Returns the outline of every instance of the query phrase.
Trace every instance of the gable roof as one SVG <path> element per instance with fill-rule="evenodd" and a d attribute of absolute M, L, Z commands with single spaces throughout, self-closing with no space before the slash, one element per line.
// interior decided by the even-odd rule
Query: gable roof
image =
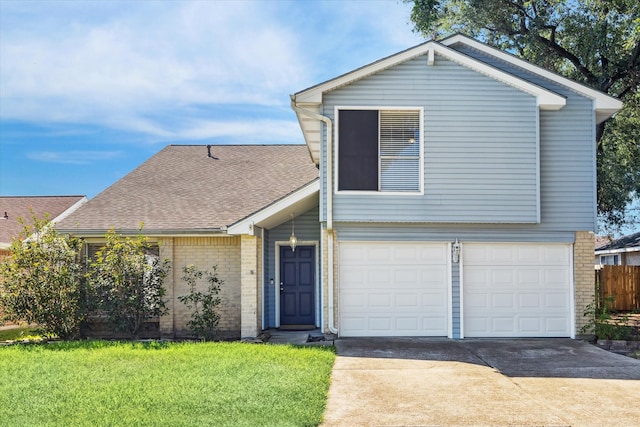
<path fill-rule="evenodd" d="M 429 41 L 374 62 L 342 75 L 291 95 L 292 104 L 313 113 L 320 113 L 323 95 L 327 93 L 366 77 L 420 56 L 427 55 L 427 64 L 432 65 L 438 55 L 536 97 L 539 108 L 545 110 L 559 110 L 566 104 L 566 98 L 550 90 L 457 51 L 449 46 L 456 44 L 464 44 L 477 49 L 482 48 L 483 52 L 556 82 L 594 100 L 594 105 L 599 123 L 603 121 L 621 108 L 622 104 L 619 100 L 568 79 L 463 35 L 459 34 L 440 41 Z M 315 162 L 319 164 L 321 127 L 320 122 L 296 111 L 305 139 Z"/>
<path fill-rule="evenodd" d="M 32 212 L 39 219 L 43 219 L 47 214 L 53 222 L 59 221 L 79 207 L 87 201 L 87 197 L 80 195 L 75 195 L 71 196 L 0 196 L 0 247 L 9 247 L 13 238 L 19 238 L 24 226 L 19 221 L 20 217 L 29 225 L 33 225 L 32 216 Z"/>
<path fill-rule="evenodd" d="M 596 122 L 600 123 L 607 119 L 621 109 L 623 105 L 622 101 L 607 94 L 565 77 L 529 62 L 507 52 L 500 50 L 469 37 L 462 34 L 456 34 L 441 41 L 441 43 L 447 46 L 453 46 L 460 43 L 521 68 L 562 85 L 594 101 L 594 108 L 596 112 Z"/>
<path fill-rule="evenodd" d="M 638 232 L 627 236 L 624 236 L 596 249 L 596 254 L 608 253 L 640 251 L 640 232 Z"/>
<path fill-rule="evenodd" d="M 310 159 L 305 145 L 220 145 L 210 146 L 212 157 L 208 157 L 207 145 L 169 145 L 91 200 L 86 205 L 57 225 L 57 229 L 82 235 L 101 235 L 112 227 L 123 233 L 137 233 L 143 222 L 145 234 L 190 234 L 222 232 L 229 226 L 318 178 L 318 170 Z"/>

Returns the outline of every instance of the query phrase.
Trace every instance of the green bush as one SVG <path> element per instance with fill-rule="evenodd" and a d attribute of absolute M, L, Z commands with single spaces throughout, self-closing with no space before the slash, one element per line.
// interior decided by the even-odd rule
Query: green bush
<path fill-rule="evenodd" d="M 163 298 L 166 292 L 163 286 L 163 282 L 170 268 L 168 259 L 161 261 L 157 256 L 149 255 L 150 245 L 146 237 L 140 236 L 134 239 L 117 235 L 113 229 L 105 235 L 106 243 L 96 254 L 96 258 L 90 265 L 90 278 L 92 286 L 96 293 L 99 309 L 103 311 L 114 325 L 118 331 L 128 332 L 133 337 L 137 337 L 145 321 L 151 318 L 160 316 L 168 312 Z"/>
<path fill-rule="evenodd" d="M 592 303 L 585 307 L 584 316 L 589 318 L 588 323 L 582 327 L 580 332 L 583 334 L 589 333 L 593 333 L 597 339 L 616 340 L 626 340 L 632 337 L 633 328 L 627 325 L 628 321 L 628 316 L 624 316 L 614 319 L 611 314 L 611 308 L 613 305 L 615 298 L 613 295 L 605 298 L 600 304 Z"/>
<path fill-rule="evenodd" d="M 215 337 L 220 316 L 217 310 L 217 306 L 221 303 L 221 299 L 217 296 L 224 282 L 217 275 L 217 266 L 213 266 L 213 272 L 199 270 L 193 265 L 184 266 L 182 280 L 187 283 L 189 289 L 189 293 L 178 297 L 178 300 L 192 310 L 191 320 L 186 324 L 196 337 L 206 341 Z M 197 281 L 203 278 L 204 276 L 209 284 L 205 293 L 196 290 Z"/>
<path fill-rule="evenodd" d="M 69 235 L 59 235 L 54 228 L 48 225 L 48 218 L 40 219 L 33 215 L 33 226 L 29 226 L 22 220 L 23 230 L 19 238 L 13 240 L 9 257 L 4 259 L 0 267 L 0 301 L 6 320 L 17 322 L 23 321 L 40 325 L 47 335 L 55 335 L 64 339 L 78 338 L 80 326 L 86 315 L 86 284 L 84 266 L 81 260 L 82 240 Z"/>

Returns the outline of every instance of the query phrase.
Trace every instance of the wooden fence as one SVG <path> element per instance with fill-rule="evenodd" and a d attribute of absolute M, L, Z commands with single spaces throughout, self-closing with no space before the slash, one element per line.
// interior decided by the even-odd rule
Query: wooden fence
<path fill-rule="evenodd" d="M 614 296 L 613 309 L 623 311 L 640 310 L 640 266 L 621 266 L 605 265 L 600 269 L 596 271 L 596 279 L 597 287 L 600 291 L 600 295 L 601 301 L 610 296 Z"/>

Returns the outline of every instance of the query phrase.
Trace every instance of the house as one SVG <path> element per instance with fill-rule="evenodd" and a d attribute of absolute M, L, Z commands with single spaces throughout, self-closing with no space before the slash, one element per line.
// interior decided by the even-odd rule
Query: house
<path fill-rule="evenodd" d="M 300 123 L 306 146 L 169 146 L 58 225 L 62 230 L 97 239 L 110 226 L 126 233 L 138 233 L 138 221 L 144 221 L 144 233 L 158 241 L 161 255 L 173 261 L 173 276 L 167 281 L 170 313 L 160 320 L 163 334 L 183 335 L 189 314 L 175 298 L 187 290 L 179 279 L 181 267 L 191 262 L 203 268 L 216 264 L 226 280 L 223 329 L 249 338 L 268 328 L 314 328 L 344 336 L 539 337 L 575 337 L 584 323 L 583 310 L 592 301 L 594 290 L 592 255 L 596 222 L 595 127 L 622 108 L 618 100 L 459 34 L 440 41 L 429 41 L 291 95 L 291 105 Z"/>
<path fill-rule="evenodd" d="M 160 331 L 165 336 L 189 336 L 187 325 L 191 313 L 176 298 L 189 292 L 186 284 L 181 280 L 183 267 L 191 263 L 201 269 L 211 269 L 216 266 L 219 277 L 225 282 L 220 295 L 223 301 L 219 311 L 222 317 L 219 324 L 221 335 L 226 337 L 257 336 L 259 330 L 273 324 L 273 309 L 274 285 L 264 284 L 265 277 L 276 278 L 272 266 L 278 255 L 272 242 L 288 241 L 292 229 L 291 214 L 295 214 L 295 233 L 300 242 L 319 241 L 318 204 L 318 170 L 304 145 L 230 145 L 226 146 L 170 145 L 91 200 L 83 207 L 57 225 L 58 230 L 86 238 L 88 255 L 104 243 L 104 234 L 112 228 L 121 234 L 135 236 L 142 232 L 158 245 L 160 258 L 170 260 L 172 268 L 165 282 L 170 313 L 160 319 Z M 260 227 L 251 223 L 244 234 L 233 229 L 238 224 L 264 210 L 274 213 L 260 223 Z M 305 250 L 299 249 L 294 254 L 298 256 Z M 317 323 L 315 317 L 307 322 Z"/>
<path fill-rule="evenodd" d="M 638 232 L 612 241 L 596 248 L 595 253 L 595 261 L 596 265 L 640 265 L 640 232 Z"/>
<path fill-rule="evenodd" d="M 7 256 L 10 252 L 9 249 L 13 240 L 20 237 L 23 230 L 24 226 L 20 221 L 22 219 L 26 225 L 33 225 L 32 219 L 34 214 L 38 219 L 43 219 L 47 216 L 51 221 L 56 222 L 61 220 L 77 209 L 87 201 L 86 196 L 75 195 L 73 196 L 0 196 L 0 258 Z"/>

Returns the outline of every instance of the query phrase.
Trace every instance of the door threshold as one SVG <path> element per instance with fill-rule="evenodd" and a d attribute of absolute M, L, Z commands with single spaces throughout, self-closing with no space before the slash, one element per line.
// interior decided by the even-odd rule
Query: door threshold
<path fill-rule="evenodd" d="M 288 331 L 298 331 L 313 330 L 318 328 L 314 325 L 301 325 L 295 324 L 297 325 L 282 325 L 278 328 L 279 330 Z"/>

